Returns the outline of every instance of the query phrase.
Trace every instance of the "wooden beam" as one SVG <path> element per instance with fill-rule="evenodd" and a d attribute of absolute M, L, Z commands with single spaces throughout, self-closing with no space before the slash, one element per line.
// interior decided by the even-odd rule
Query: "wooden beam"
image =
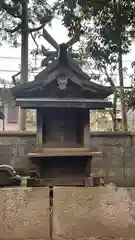
<path fill-rule="evenodd" d="M 99 152 L 91 152 L 90 149 L 86 148 L 79 148 L 81 149 L 77 148 L 44 148 L 41 152 L 31 153 L 28 154 L 28 157 L 32 159 L 33 158 L 37 160 L 37 162 L 39 158 L 50 157 L 71 156 L 79 156 L 77 157 L 82 156 L 101 156 L 101 153 Z"/>
<path fill-rule="evenodd" d="M 36 145 L 37 149 L 41 150 L 40 149 L 42 148 L 43 144 L 43 132 L 42 134 L 43 128 L 43 124 L 42 119 L 43 121 L 41 112 L 38 108 L 37 110 L 37 134 L 36 143 L 37 147 Z"/>
<path fill-rule="evenodd" d="M 61 62 L 65 63 L 67 60 L 67 45 L 65 44 L 60 44 L 59 48 L 58 57 L 59 58 Z"/>
<path fill-rule="evenodd" d="M 66 44 L 67 46 L 67 48 L 69 48 L 74 45 L 78 40 L 79 42 L 80 35 L 80 31 L 78 30 L 73 38 L 69 40 Z"/>
<path fill-rule="evenodd" d="M 22 108 L 27 109 L 35 109 L 45 107 L 61 107 L 80 108 L 97 109 L 111 108 L 112 107 L 112 103 L 110 102 L 101 102 L 100 100 L 96 102 L 84 102 L 82 99 L 82 102 L 66 102 L 62 101 L 56 102 L 58 101 L 52 101 L 54 102 L 47 100 L 49 101 L 40 101 L 34 100 L 36 101 L 30 101 L 30 99 L 27 99 L 27 101 L 24 101 L 16 100 L 17 104 Z"/>
<path fill-rule="evenodd" d="M 50 43 L 56 50 L 59 50 L 59 45 L 57 43 L 45 29 L 43 29 L 43 35 L 44 39 Z"/>
<path fill-rule="evenodd" d="M 84 98 L 63 98 L 65 99 L 59 98 L 42 98 L 36 97 L 38 98 L 17 98 L 16 101 L 25 102 L 41 102 L 39 103 L 44 102 L 52 102 L 63 103 L 61 102 L 70 103 L 108 103 L 108 101 L 104 99 L 100 99 Z"/>
<path fill-rule="evenodd" d="M 27 187 L 41 187 L 58 186 L 76 186 L 80 187 L 80 186 L 84 187 L 85 185 L 86 178 L 82 177 L 73 177 L 69 176 L 71 177 L 55 178 L 46 178 L 38 179 L 28 178 L 27 181 Z"/>
<path fill-rule="evenodd" d="M 47 57 L 52 56 L 57 57 L 58 55 L 58 51 L 47 51 L 42 45 L 42 54 Z M 74 52 L 70 52 L 68 51 L 69 56 L 73 58 L 79 58 L 79 54 Z"/>
<path fill-rule="evenodd" d="M 89 148 L 90 146 L 90 134 L 89 119 L 89 110 L 86 110 L 84 114 L 84 127 L 83 140 L 83 144 L 84 148 Z"/>

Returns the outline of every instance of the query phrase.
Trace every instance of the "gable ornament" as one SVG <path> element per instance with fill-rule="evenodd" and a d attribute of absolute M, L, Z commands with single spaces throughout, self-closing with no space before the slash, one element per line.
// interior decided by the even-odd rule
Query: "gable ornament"
<path fill-rule="evenodd" d="M 68 82 L 68 77 L 64 75 L 60 75 L 57 79 L 58 86 L 60 90 L 65 90 Z"/>

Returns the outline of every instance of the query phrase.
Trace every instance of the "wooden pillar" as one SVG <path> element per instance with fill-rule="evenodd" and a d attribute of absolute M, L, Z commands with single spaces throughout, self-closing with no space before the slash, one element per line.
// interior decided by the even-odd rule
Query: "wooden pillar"
<path fill-rule="evenodd" d="M 86 111 L 85 109 L 84 118 L 84 125 L 83 140 L 83 147 L 86 148 L 90 148 L 90 121 L 89 116 L 90 116 L 88 108 Z M 90 165 L 92 158 L 92 156 L 90 156 L 89 158 L 88 156 L 86 168 L 87 174 L 88 179 L 90 176 Z M 91 179 L 89 183 L 89 178 L 88 180 L 87 178 L 88 182 L 86 181 L 85 185 L 88 186 L 92 186 Z"/>
<path fill-rule="evenodd" d="M 84 117 L 84 125 L 83 140 L 83 145 L 85 148 L 89 148 L 90 146 L 90 133 L 89 118 L 89 110 L 87 110 L 89 109 L 85 110 Z"/>
<path fill-rule="evenodd" d="M 40 110 L 41 109 L 37 109 L 37 140 L 36 138 L 37 142 L 36 140 L 37 148 L 38 149 L 39 149 L 43 147 L 43 121 L 42 114 Z"/>

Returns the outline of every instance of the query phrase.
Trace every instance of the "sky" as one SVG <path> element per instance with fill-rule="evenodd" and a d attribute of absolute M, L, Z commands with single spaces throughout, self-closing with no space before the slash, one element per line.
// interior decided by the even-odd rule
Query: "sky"
<path fill-rule="evenodd" d="M 20 47 L 18 48 L 14 48 L 10 47 L 6 44 L 2 44 L 4 45 L 0 48 L 0 78 L 2 78 L 10 82 L 11 80 L 12 75 L 13 75 L 19 71 L 19 67 L 21 59 L 21 51 Z M 47 29 L 51 36 L 56 40 L 58 44 L 65 42 L 67 42 L 68 38 L 68 33 L 66 29 L 62 24 L 59 18 L 52 21 L 52 28 L 48 27 Z M 124 66 L 128 68 L 128 73 L 126 77 L 124 82 L 125 86 L 130 86 L 129 74 L 131 74 L 131 67 L 130 69 L 131 62 L 135 60 L 135 55 L 134 57 L 135 49 L 135 44 L 133 44 L 130 54 L 129 54 L 123 58 Z M 46 48 L 50 47 L 50 45 L 42 38 L 38 40 L 40 46 L 42 43 Z M 32 39 L 29 39 L 29 53 L 34 47 L 35 49 L 35 45 L 32 40 Z M 34 57 L 29 54 L 29 61 L 34 65 L 35 63 L 33 58 Z M 36 57 L 38 58 L 37 62 L 37 66 L 40 66 L 42 57 Z M 29 76 L 30 80 L 33 80 L 35 75 L 38 73 L 36 72 Z M 117 81 L 117 86 L 118 84 L 118 78 Z"/>

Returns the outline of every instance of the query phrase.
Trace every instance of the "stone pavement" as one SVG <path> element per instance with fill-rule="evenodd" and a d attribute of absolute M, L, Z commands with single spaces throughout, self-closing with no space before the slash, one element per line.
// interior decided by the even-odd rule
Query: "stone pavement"
<path fill-rule="evenodd" d="M 14 239 L 48 239 L 49 233 L 49 225 L 48 218 L 49 211 L 48 213 L 49 201 L 48 188 L 41 189 L 33 188 L 25 188 L 21 187 L 23 188 L 18 188 L 0 189 L 0 210 L 1 214 L 0 221 L 0 239 L 9 239 L 7 240 Z"/>
<path fill-rule="evenodd" d="M 54 239 L 87 239 L 100 239 L 104 240 L 111 239 L 121 239 L 125 236 L 125 239 L 135 239 L 135 188 L 117 188 L 114 186 L 107 186 L 109 187 L 87 188 L 72 188 L 72 190 L 69 188 L 56 188 L 54 192 L 54 229 L 53 233 Z"/>
<path fill-rule="evenodd" d="M 65 239 L 70 240 L 126 240 L 135 240 L 135 188 L 117 188 L 114 186 L 107 186 L 109 187 L 87 188 L 75 188 L 61 187 L 54 188 L 53 227 L 53 240 L 61 240 Z M 41 240 L 49 240 L 49 193 L 48 188 L 20 188 L 0 189 L 0 210 L 1 214 L 0 221 L 0 240 Z"/>

